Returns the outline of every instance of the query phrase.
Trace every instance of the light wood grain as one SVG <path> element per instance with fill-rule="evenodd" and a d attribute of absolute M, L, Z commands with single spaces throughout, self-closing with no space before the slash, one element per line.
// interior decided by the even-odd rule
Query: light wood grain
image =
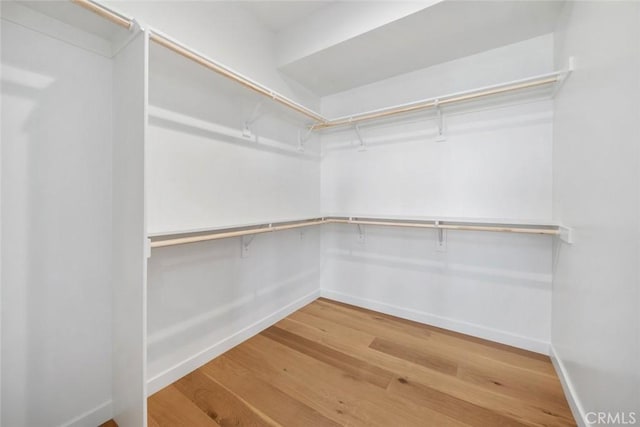
<path fill-rule="evenodd" d="M 278 323 L 280 327 L 355 356 L 369 361 L 394 372 L 405 378 L 423 384 L 427 384 L 443 392 L 478 405 L 492 409 L 496 411 L 532 420 L 532 424 L 561 425 L 556 423 L 556 416 L 546 407 L 556 407 L 552 404 L 541 405 L 536 402 L 543 399 L 547 402 L 553 398 L 546 396 L 538 396 L 533 393 L 529 394 L 527 399 L 518 399 L 511 395 L 510 390 L 504 388 L 497 392 L 493 392 L 485 387 L 473 381 L 461 381 L 461 377 L 449 375 L 389 354 L 372 349 L 337 336 L 326 329 L 326 325 L 318 326 L 314 323 L 303 323 L 294 321 L 291 317 Z M 495 348 L 507 353 L 528 356 L 533 360 L 541 360 L 544 356 L 485 341 L 487 348 Z M 466 351 L 464 347 L 458 350 L 459 357 L 468 360 L 476 360 L 475 355 Z M 549 376 L 545 374 L 525 369 L 521 369 L 525 379 L 533 375 Z M 461 342 L 465 342 L 464 335 L 449 332 Z M 564 397 L 560 402 L 564 410 L 568 411 Z M 469 336 L 470 341 L 474 344 L 478 341 L 483 341 Z M 558 381 L 555 388 L 561 393 L 561 387 Z M 498 381 L 501 377 L 493 377 L 493 381 Z M 396 340 L 404 338 L 400 334 Z M 518 364 L 510 366 L 518 369 Z M 401 321 L 409 325 L 409 321 Z"/>
<path fill-rule="evenodd" d="M 223 384 L 251 407 L 255 411 L 275 424 L 282 425 L 330 426 L 338 426 L 339 424 L 299 400 L 294 396 L 289 395 L 268 382 L 260 379 L 232 358 L 222 355 L 200 369 L 206 375 Z"/>
<path fill-rule="evenodd" d="M 209 414 L 204 412 L 173 385 L 162 390 L 162 393 L 156 393 L 148 399 L 149 424 L 154 426 L 165 427 L 190 426 L 193 427 L 221 427 Z"/>
<path fill-rule="evenodd" d="M 293 319 L 305 312 L 331 322 L 337 323 L 342 331 L 352 329 L 371 332 L 377 337 L 395 340 L 401 332 L 403 342 L 415 347 L 437 349 L 437 351 L 458 354 L 462 359 L 466 359 L 493 364 L 502 364 L 533 371 L 537 373 L 549 375 L 557 379 L 554 369 L 547 356 L 532 352 L 431 326 L 426 325 L 361 308 L 354 310 L 352 306 L 320 298 L 313 304 L 308 305 L 292 315 Z M 310 320 L 310 321 L 317 325 L 318 320 Z"/>
<path fill-rule="evenodd" d="M 151 248 L 157 248 L 222 239 L 280 231 L 326 224 L 347 224 L 406 228 L 419 228 L 466 231 L 504 232 L 525 234 L 560 235 L 559 228 L 544 228 L 509 226 L 488 223 L 484 225 L 470 224 L 440 224 L 424 222 L 406 221 L 390 221 L 329 218 L 323 219 L 313 218 L 294 223 L 278 224 L 263 223 L 245 227 L 239 230 L 235 228 L 219 229 L 209 232 L 205 232 L 193 235 L 166 237 L 154 237 L 150 244 Z"/>
<path fill-rule="evenodd" d="M 413 404 L 405 399 L 397 399 L 389 395 L 387 390 L 369 382 L 363 381 L 314 358 L 291 349 L 285 345 L 258 335 L 244 345 L 236 347 L 226 355 L 241 363 L 257 375 L 291 395 L 313 407 L 343 425 L 394 425 L 393 419 L 400 413 L 404 414 L 402 418 L 403 425 L 423 426 L 426 418 L 440 426 L 457 426 L 462 424 L 452 418 L 420 405 Z"/>
<path fill-rule="evenodd" d="M 327 300 L 319 299 L 219 357 L 150 398 L 150 425 L 168 425 L 164 419 L 167 411 L 159 411 L 157 403 L 175 399 L 177 403 L 170 403 L 172 420 L 184 411 L 197 411 L 219 425 L 324 426 L 570 426 L 575 424 L 549 359 L 545 356 Z"/>
<path fill-rule="evenodd" d="M 214 379 L 207 375 L 201 370 L 197 370 L 179 380 L 174 384 L 176 388 L 192 401 L 204 412 L 222 426 L 233 425 L 253 426 L 274 425 L 278 425 L 273 420 L 258 411 L 254 411 L 252 407 L 239 396 Z"/>

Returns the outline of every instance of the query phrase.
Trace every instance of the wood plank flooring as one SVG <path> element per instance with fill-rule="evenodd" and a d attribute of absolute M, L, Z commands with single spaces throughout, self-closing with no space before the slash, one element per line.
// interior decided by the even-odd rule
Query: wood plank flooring
<path fill-rule="evenodd" d="M 319 299 L 150 397 L 149 402 L 149 426 L 399 426 L 564 426 L 575 425 L 558 379 L 548 357 L 503 345 L 324 299 Z"/>

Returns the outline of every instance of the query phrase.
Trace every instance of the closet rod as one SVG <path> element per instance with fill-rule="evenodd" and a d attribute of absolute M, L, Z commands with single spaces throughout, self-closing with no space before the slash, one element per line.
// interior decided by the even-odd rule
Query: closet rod
<path fill-rule="evenodd" d="M 364 121 L 376 119 L 428 109 L 459 102 L 468 101 L 489 96 L 502 94 L 515 91 L 542 86 L 558 82 L 561 78 L 561 73 L 556 72 L 532 78 L 520 80 L 511 83 L 495 85 L 470 91 L 460 92 L 439 97 L 383 109 L 338 118 L 329 120 L 323 123 L 314 124 L 311 128 L 312 130 L 325 129 L 339 126 L 350 125 Z"/>
<path fill-rule="evenodd" d="M 155 248 L 186 244 L 241 236 L 265 233 L 332 223 L 341 224 L 351 224 L 415 228 L 424 228 L 449 230 L 472 231 L 507 232 L 516 233 L 550 235 L 560 235 L 560 231 L 556 225 L 551 228 L 544 228 L 526 227 L 514 225 L 494 224 L 478 225 L 457 223 L 453 224 L 430 222 L 423 222 L 376 219 L 358 219 L 343 217 L 329 217 L 327 218 L 315 218 L 292 223 L 268 224 L 262 224 L 249 227 L 225 229 L 221 229 L 214 232 L 183 237 L 165 238 L 151 241 L 151 248 Z"/>
<path fill-rule="evenodd" d="M 451 230 L 470 231 L 510 232 L 513 233 L 533 234 L 554 235 L 559 235 L 560 231 L 556 228 L 532 228 L 502 225 L 491 225 L 443 224 L 430 223 L 372 220 L 347 219 L 329 218 L 324 222 L 329 223 L 358 224 L 365 225 L 387 226 L 415 228 L 425 228 Z"/>
<path fill-rule="evenodd" d="M 71 0 L 71 2 L 84 8 L 108 20 L 129 30 L 130 30 L 133 24 L 132 21 L 101 5 L 90 0 Z"/>
<path fill-rule="evenodd" d="M 242 236 L 293 229 L 324 224 L 325 220 L 321 218 L 317 218 L 294 223 L 286 223 L 279 225 L 265 224 L 239 230 L 231 231 L 227 231 L 221 230 L 217 232 L 192 236 L 151 241 L 150 246 L 154 248 L 178 245 L 192 243 Z"/>
<path fill-rule="evenodd" d="M 260 94 L 268 97 L 279 103 L 296 111 L 318 122 L 325 123 L 327 119 L 307 108 L 281 95 L 268 89 L 257 83 L 199 54 L 166 36 L 159 33 L 154 30 L 150 30 L 150 39 L 156 43 L 219 74 L 232 80 Z"/>

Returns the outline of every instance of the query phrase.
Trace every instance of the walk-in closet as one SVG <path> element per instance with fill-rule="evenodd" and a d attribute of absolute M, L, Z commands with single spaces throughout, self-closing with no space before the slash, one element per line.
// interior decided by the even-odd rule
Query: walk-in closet
<path fill-rule="evenodd" d="M 640 425 L 640 1 L 429 1 L 211 1 L 2 0 L 1 12 L 0 285 L 0 425 L 4 427 L 77 426 L 555 426 Z"/>

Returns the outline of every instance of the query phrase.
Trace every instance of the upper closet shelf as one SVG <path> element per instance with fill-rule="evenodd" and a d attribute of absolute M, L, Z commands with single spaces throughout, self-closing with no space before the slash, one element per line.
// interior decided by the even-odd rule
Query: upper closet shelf
<path fill-rule="evenodd" d="M 344 126 L 353 126 L 363 122 L 368 122 L 431 109 L 437 110 L 441 107 L 459 105 L 491 100 L 498 102 L 511 99 L 515 96 L 538 96 L 543 95 L 553 97 L 572 70 L 572 61 L 570 60 L 567 69 L 517 80 L 439 96 L 403 104 L 330 119 L 209 58 L 193 49 L 154 29 L 148 29 L 150 40 L 244 87 L 269 99 L 291 111 L 303 116 L 312 122 L 307 124 L 309 132 Z M 74 3 L 115 24 L 125 31 L 137 28 L 135 20 L 124 16 L 91 0 L 70 0 Z M 71 24 L 94 33 L 100 25 L 95 26 L 84 18 L 79 21 L 73 12 L 66 11 L 67 7 L 59 8 L 47 6 L 49 2 L 28 1 L 23 3 L 59 19 L 61 14 L 66 22 L 73 18 Z"/>
<path fill-rule="evenodd" d="M 471 103 L 490 99 L 499 102 L 511 100 L 515 97 L 525 97 L 540 96 L 553 97 L 572 70 L 571 64 L 566 70 L 553 72 L 507 82 L 439 96 L 403 104 L 346 116 L 329 119 L 314 111 L 222 65 L 179 42 L 155 30 L 150 30 L 150 39 L 156 43 L 165 47 L 211 70 L 300 114 L 314 121 L 309 126 L 309 131 L 316 131 L 343 126 L 351 126 L 363 122 L 443 107 Z"/>

